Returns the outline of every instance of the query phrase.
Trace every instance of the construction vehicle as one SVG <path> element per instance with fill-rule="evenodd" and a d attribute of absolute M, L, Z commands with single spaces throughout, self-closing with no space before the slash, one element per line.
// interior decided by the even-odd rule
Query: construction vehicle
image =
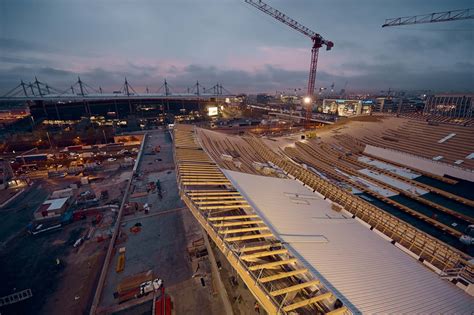
<path fill-rule="evenodd" d="M 119 254 L 116 267 L 116 272 L 119 273 L 123 271 L 125 266 L 125 247 L 121 247 L 119 250 Z"/>
<path fill-rule="evenodd" d="M 140 291 L 138 297 L 144 296 L 154 291 L 157 291 L 161 287 L 163 282 L 162 279 L 158 279 L 158 278 L 151 281 L 147 281 L 141 284 L 139 290 L 140 288 Z"/>

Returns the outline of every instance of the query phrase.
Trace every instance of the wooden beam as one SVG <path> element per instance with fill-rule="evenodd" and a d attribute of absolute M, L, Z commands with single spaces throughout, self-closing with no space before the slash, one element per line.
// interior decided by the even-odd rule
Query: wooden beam
<path fill-rule="evenodd" d="M 283 307 L 283 309 L 285 312 L 289 312 L 296 309 L 312 304 L 316 303 L 323 300 L 330 298 L 332 295 L 332 293 L 328 292 L 312 298 L 308 299 Z"/>
<path fill-rule="evenodd" d="M 186 165 L 178 164 L 178 169 L 188 171 L 192 171 L 209 170 L 220 171 L 218 167 L 215 165 L 197 165 L 199 164 L 193 165 Z"/>
<path fill-rule="evenodd" d="M 190 190 L 186 192 L 187 195 L 192 196 L 212 196 L 231 195 L 239 195 L 240 197 L 240 193 L 236 191 L 222 190 Z"/>
<path fill-rule="evenodd" d="M 247 201 L 244 199 L 242 200 L 226 200 L 208 201 L 203 201 L 197 200 L 195 201 L 193 200 L 194 203 L 198 205 L 203 205 L 222 204 L 226 205 L 231 204 L 246 204 L 248 205 Z"/>
<path fill-rule="evenodd" d="M 214 178 L 218 177 L 222 178 L 222 177 L 226 178 L 220 173 L 216 173 L 214 174 L 206 171 L 198 174 L 189 174 L 181 172 L 180 172 L 177 174 L 181 177 L 210 177 Z"/>
<path fill-rule="evenodd" d="M 325 314 L 326 315 L 338 315 L 346 313 L 348 310 L 346 306 L 343 306 L 343 307 L 336 309 Z"/>
<path fill-rule="evenodd" d="M 191 162 L 191 164 L 195 164 L 193 163 L 200 164 L 215 165 L 214 162 L 213 162 L 208 159 L 204 157 L 183 157 L 177 156 L 178 163 L 180 164 L 184 162 Z"/>
<path fill-rule="evenodd" d="M 260 227 L 261 226 L 257 227 L 243 228 L 238 229 L 234 229 L 222 230 L 218 231 L 219 234 L 230 234 L 243 233 L 248 232 L 265 230 L 269 230 L 269 228 L 265 226 L 264 227 Z"/>
<path fill-rule="evenodd" d="M 227 178 L 223 176 L 211 176 L 207 175 L 197 176 L 193 176 L 179 175 L 180 179 L 183 180 L 209 180 L 213 181 L 220 180 L 226 180 L 227 182 Z"/>
<path fill-rule="evenodd" d="M 232 195 L 236 196 L 240 196 L 240 194 L 241 193 L 237 192 L 230 191 L 223 189 L 218 192 L 214 192 L 211 190 L 203 190 L 201 189 L 199 193 L 195 192 L 187 192 L 185 193 L 191 197 L 208 196 L 232 196 Z"/>
<path fill-rule="evenodd" d="M 242 253 L 258 250 L 262 250 L 269 249 L 273 247 L 281 246 L 281 245 L 278 241 L 277 243 L 273 243 L 260 245 L 250 246 L 243 247 L 239 249 L 239 252 Z"/>
<path fill-rule="evenodd" d="M 203 197 L 193 196 L 191 197 L 193 201 L 202 200 L 245 200 L 243 196 L 239 196 L 235 195 L 234 196 L 230 195 L 232 196 L 201 196 Z"/>
<path fill-rule="evenodd" d="M 192 170 L 194 171 L 188 170 L 190 171 L 186 170 L 181 171 L 181 170 L 179 171 L 180 175 L 198 175 L 202 174 L 213 175 L 222 175 L 223 173 L 219 171 L 210 170 L 198 171 Z"/>
<path fill-rule="evenodd" d="M 185 170 L 192 171 L 202 169 L 215 169 L 219 171 L 220 171 L 219 167 L 215 164 L 211 164 L 195 163 L 191 164 L 179 163 L 177 167 Z"/>
<path fill-rule="evenodd" d="M 178 165 L 178 168 L 183 171 L 188 172 L 194 172 L 209 171 L 213 171 L 218 173 L 222 173 L 218 167 L 216 166 L 211 165 L 205 166 L 201 166 L 197 165 L 193 166 L 188 166 Z"/>
<path fill-rule="evenodd" d="M 264 238 L 269 237 L 273 237 L 273 234 L 269 233 L 265 233 L 267 234 L 256 234 L 240 236 L 232 237 L 225 237 L 224 240 L 230 242 L 247 240 L 252 239 Z"/>
<path fill-rule="evenodd" d="M 243 226 L 247 225 L 260 224 L 265 223 L 261 220 L 254 220 L 252 221 L 240 221 L 236 222 L 218 223 L 214 224 L 215 227 L 220 227 L 237 226 Z"/>
<path fill-rule="evenodd" d="M 279 274 L 263 277 L 259 279 L 259 282 L 264 283 L 286 278 L 298 275 L 303 274 L 308 272 L 308 269 L 304 268 L 302 269 L 298 269 L 293 271 L 287 272 L 277 273 Z"/>
<path fill-rule="evenodd" d="M 268 251 L 264 251 L 251 254 L 243 255 L 240 256 L 241 259 L 246 260 L 264 257 L 277 255 L 289 253 L 287 249 L 280 249 L 278 250 Z"/>
<path fill-rule="evenodd" d="M 298 260 L 294 258 L 292 258 L 290 259 L 284 260 L 268 263 L 250 266 L 248 269 L 252 271 L 263 269 L 271 269 L 278 266 L 292 264 L 296 262 Z"/>
<path fill-rule="evenodd" d="M 270 292 L 271 295 L 274 296 L 282 295 L 290 292 L 297 291 L 313 286 L 317 285 L 321 282 L 318 280 L 314 280 L 310 281 L 295 285 L 291 286 L 281 289 L 273 291 Z"/>
<path fill-rule="evenodd" d="M 207 181 L 218 182 L 216 181 L 224 182 L 228 182 L 230 181 L 225 178 L 201 178 L 196 177 L 192 178 L 180 178 L 182 182 L 183 181 L 198 181 L 200 182 Z"/>
<path fill-rule="evenodd" d="M 223 238 L 218 235 L 214 229 L 209 223 L 208 218 L 204 217 L 194 204 L 190 201 L 187 195 L 183 195 L 183 200 L 189 208 L 194 217 L 206 231 L 212 239 L 223 255 L 229 262 L 232 267 L 241 278 L 245 284 L 249 289 L 268 314 L 278 314 L 279 307 L 274 299 L 270 299 L 268 293 L 264 289 L 255 279 L 252 273 L 248 272 L 247 266 L 238 257 L 235 253 L 235 250 L 233 244 L 229 244 L 223 240 Z"/>
<path fill-rule="evenodd" d="M 202 186 L 211 185 L 215 186 L 224 185 L 228 185 L 232 184 L 230 182 L 220 181 L 207 181 L 209 182 L 201 181 L 184 181 L 180 183 L 187 186 Z"/>
<path fill-rule="evenodd" d="M 206 218 L 210 221 L 224 221 L 229 220 L 244 219 L 259 218 L 259 216 L 254 214 L 250 215 L 242 215 L 228 216 L 210 217 Z"/>
<path fill-rule="evenodd" d="M 241 208 L 250 209 L 252 208 L 251 205 L 245 204 L 241 204 L 243 205 L 233 205 L 215 206 L 209 206 L 199 207 L 200 210 L 211 210 L 228 209 L 236 209 Z"/>

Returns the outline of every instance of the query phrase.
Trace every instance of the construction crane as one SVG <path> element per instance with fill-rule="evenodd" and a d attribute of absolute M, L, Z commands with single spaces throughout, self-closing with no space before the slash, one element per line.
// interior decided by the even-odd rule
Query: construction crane
<path fill-rule="evenodd" d="M 331 50 L 334 45 L 333 42 L 325 39 L 319 34 L 313 31 L 294 20 L 278 10 L 259 0 L 243 0 L 247 3 L 253 6 L 283 23 L 305 35 L 311 39 L 313 43 L 311 53 L 312 51 L 307 91 L 307 95 L 304 99 L 304 103 L 309 107 L 311 106 L 313 99 L 316 77 L 317 65 L 319 50 L 320 47 L 326 46 L 326 50 Z M 308 121 L 311 116 L 311 111 L 307 109 L 307 115 L 306 120 Z"/>
<path fill-rule="evenodd" d="M 386 19 L 384 25 L 383 23 L 382 28 L 386 27 L 408 25 L 428 23 L 444 22 L 451 21 L 471 19 L 474 19 L 474 9 L 464 9 L 462 10 L 457 10 L 420 15 L 404 17 L 392 18 Z"/>

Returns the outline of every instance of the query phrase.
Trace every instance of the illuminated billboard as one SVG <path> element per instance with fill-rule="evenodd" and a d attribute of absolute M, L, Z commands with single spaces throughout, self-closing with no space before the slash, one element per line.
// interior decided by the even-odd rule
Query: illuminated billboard
<path fill-rule="evenodd" d="M 218 107 L 208 107 L 208 116 L 217 116 L 218 114 Z"/>

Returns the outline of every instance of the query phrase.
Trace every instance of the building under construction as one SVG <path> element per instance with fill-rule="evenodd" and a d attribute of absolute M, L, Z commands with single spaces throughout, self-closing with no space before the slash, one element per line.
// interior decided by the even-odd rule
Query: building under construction
<path fill-rule="evenodd" d="M 334 138 L 329 127 L 319 133 L 326 136 L 308 140 L 286 137 L 269 139 L 252 136 L 231 136 L 187 125 L 176 125 L 174 131 L 175 158 L 182 199 L 245 283 L 257 300 L 269 314 L 296 314 L 419 313 L 470 313 L 474 307 L 474 284 L 471 246 L 474 198 L 473 194 L 462 191 L 466 185 L 472 188 L 472 159 L 465 151 L 474 150 L 472 146 L 458 152 L 453 151 L 436 170 L 423 165 L 424 158 L 407 154 L 409 146 L 397 148 L 397 155 L 384 146 L 382 119 L 391 120 L 391 125 L 400 124 L 400 131 L 416 128 L 423 130 L 433 127 L 421 121 L 385 116 L 366 121 L 347 122 L 344 133 Z M 430 132 L 434 140 L 455 130 L 456 135 L 437 143 L 436 147 L 455 147 L 462 138 L 472 133 L 472 129 L 460 126 L 436 126 L 436 132 Z M 465 163 L 462 169 L 449 165 L 462 158 Z M 370 132 L 360 128 L 368 123 L 371 127 Z M 418 141 L 427 143 L 433 140 L 426 138 Z M 426 151 L 420 154 L 427 156 L 435 153 Z"/>
<path fill-rule="evenodd" d="M 424 109 L 423 114 L 426 115 L 440 116 L 453 119 L 468 120 L 474 117 L 474 108 L 472 100 L 473 100 L 474 94 L 439 94 L 428 97 Z"/>

